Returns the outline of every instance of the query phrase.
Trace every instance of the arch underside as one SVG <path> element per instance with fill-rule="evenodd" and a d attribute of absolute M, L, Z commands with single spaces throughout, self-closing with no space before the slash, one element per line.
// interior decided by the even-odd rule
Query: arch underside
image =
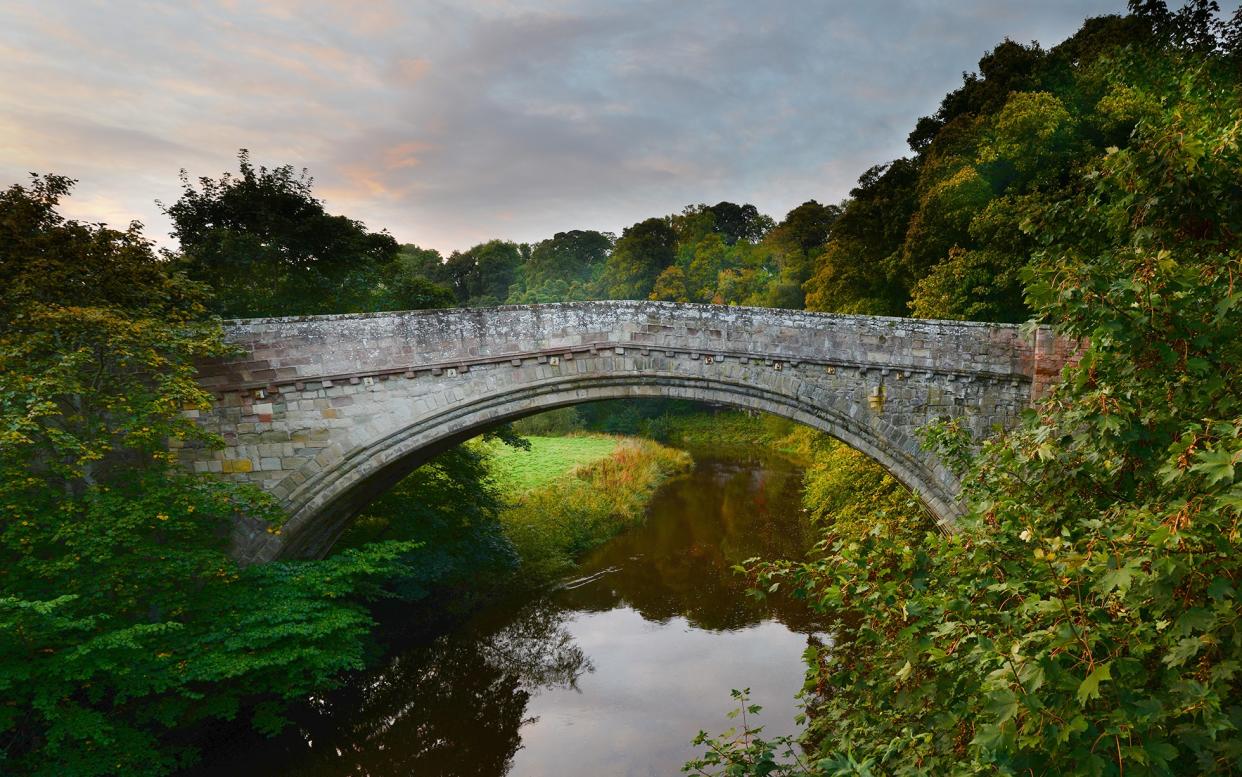
<path fill-rule="evenodd" d="M 308 472 L 303 482 L 283 500 L 292 515 L 282 530 L 282 539 L 257 553 L 255 559 L 320 557 L 327 553 L 355 514 L 413 470 L 441 452 L 499 424 L 552 409 L 599 400 L 654 397 L 686 399 L 772 413 L 823 431 L 875 460 L 920 499 L 944 529 L 950 528 L 959 514 L 957 478 L 910 440 L 910 435 L 854 403 L 813 401 L 800 390 L 788 391 L 747 382 L 677 373 L 643 373 L 580 374 L 534 381 L 454 401 L 346 454 L 335 465 L 318 472 Z"/>

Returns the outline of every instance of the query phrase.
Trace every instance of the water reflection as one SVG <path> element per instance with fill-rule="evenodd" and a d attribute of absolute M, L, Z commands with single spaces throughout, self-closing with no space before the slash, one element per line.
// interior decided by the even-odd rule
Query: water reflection
<path fill-rule="evenodd" d="M 800 655 L 818 626 L 797 603 L 779 598 L 760 601 L 745 596 L 745 582 L 732 572 L 733 565 L 751 557 L 801 557 L 811 542 L 799 504 L 800 470 L 786 461 L 700 460 L 694 472 L 664 488 L 653 501 L 647 524 L 613 540 L 585 558 L 576 577 L 544 594 L 490 608 L 452 630 L 399 651 L 374 670 L 298 712 L 296 731 L 212 763 L 208 771 L 241 774 L 511 776 L 556 774 L 637 775 L 674 773 L 693 752 L 688 743 L 699 729 L 726 729 L 730 688 L 750 686 L 756 702 L 764 705 L 769 735 L 792 732 L 793 697 L 803 681 Z"/>
<path fill-rule="evenodd" d="M 497 631 L 447 634 L 393 657 L 381 668 L 358 677 L 347 688 L 314 702 L 298 720 L 299 743 L 286 740 L 273 744 L 281 751 L 280 768 L 267 759 L 241 766 L 242 773 L 296 772 L 309 774 L 432 775 L 501 775 L 508 770 L 521 742 L 518 730 L 529 721 L 526 710 L 531 694 L 547 688 L 576 688 L 580 676 L 593 670 L 591 663 L 565 627 L 565 613 L 551 607 L 525 607 Z"/>
<path fill-rule="evenodd" d="M 697 629 L 734 630 L 755 625 L 766 619 L 775 619 L 796 631 L 812 631 L 815 627 L 806 608 L 783 597 L 762 601 L 746 596 L 747 582 L 732 571 L 735 565 L 749 558 L 800 558 L 813 542 L 800 508 L 801 470 L 784 459 L 741 461 L 733 459 L 699 459 L 694 473 L 658 493 L 652 503 L 648 522 L 596 550 L 583 561 L 582 570 L 587 575 L 608 569 L 597 583 L 560 591 L 553 598 L 569 610 L 600 611 L 628 605 L 653 622 L 681 616 Z"/>

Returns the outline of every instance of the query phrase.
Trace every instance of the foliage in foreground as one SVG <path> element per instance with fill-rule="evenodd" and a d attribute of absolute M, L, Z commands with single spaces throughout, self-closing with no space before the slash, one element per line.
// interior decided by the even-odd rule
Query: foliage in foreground
<path fill-rule="evenodd" d="M 1085 172 L 1081 191 L 1034 214 L 1028 227 L 1040 247 L 1027 279 L 1030 304 L 1061 332 L 1090 343 L 1058 392 L 1002 441 L 986 444 L 964 473 L 973 512 L 955 536 L 920 535 L 903 523 L 882 523 L 866 534 L 826 539 L 825 559 L 811 563 L 759 565 L 752 570 L 759 586 L 790 585 L 817 607 L 840 615 L 838 641 L 812 658 L 809 740 L 816 755 L 807 771 L 819 774 L 965 774 L 1082 775 L 1236 774 L 1242 771 L 1242 619 L 1237 598 L 1242 579 L 1242 395 L 1237 370 L 1242 361 L 1242 253 L 1237 236 L 1242 232 L 1242 90 L 1204 58 L 1164 62 L 1164 71 L 1147 58 L 1116 62 L 1115 105 L 1139 117 L 1129 149 L 1110 151 Z M 732 747 L 729 774 L 773 773 L 750 753 Z M 970 452 L 950 423 L 930 436 L 949 455 Z"/>
<path fill-rule="evenodd" d="M 56 207 L 73 182 L 51 175 L 0 193 L 0 583 L 0 771 L 50 775 L 163 774 L 193 759 L 193 749 L 177 744 L 196 723 L 248 713 L 261 729 L 278 728 L 280 702 L 329 685 L 343 668 L 359 667 L 370 618 L 354 597 L 375 590 L 373 581 L 391 573 L 404 544 L 379 545 L 325 562 L 283 562 L 241 570 L 226 553 L 229 520 L 236 512 L 275 517 L 269 502 L 257 491 L 189 475 L 176 467 L 167 442 L 210 442 L 181 411 L 202 408 L 210 401 L 194 380 L 194 359 L 226 353 L 219 325 L 204 317 L 203 288 L 169 272 L 134 224 L 125 232 L 63 220 Z"/>

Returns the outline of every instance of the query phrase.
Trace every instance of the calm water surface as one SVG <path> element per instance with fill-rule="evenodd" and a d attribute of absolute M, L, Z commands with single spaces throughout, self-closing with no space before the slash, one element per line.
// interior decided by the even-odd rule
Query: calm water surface
<path fill-rule="evenodd" d="M 801 606 L 786 600 L 753 601 L 731 566 L 749 557 L 800 558 L 812 541 L 799 505 L 800 469 L 785 460 L 744 461 L 700 457 L 693 472 L 666 485 L 654 498 L 647 523 L 616 538 L 586 557 L 574 576 L 546 593 L 493 606 L 452 629 L 400 649 L 345 688 L 300 710 L 296 726 L 283 737 L 212 754 L 209 773 L 241 774 L 477 776 L 612 775 L 671 775 L 697 753 L 690 743 L 700 729 L 718 732 L 731 726 L 729 689 L 750 687 L 767 735 L 794 733 L 795 697 L 803 678 L 802 653 L 820 628 Z"/>

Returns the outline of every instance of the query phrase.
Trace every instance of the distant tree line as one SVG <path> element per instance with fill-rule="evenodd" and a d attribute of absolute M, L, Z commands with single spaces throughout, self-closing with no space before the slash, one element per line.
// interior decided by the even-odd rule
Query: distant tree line
<path fill-rule="evenodd" d="M 217 289 L 214 309 L 227 317 L 456 306 L 486 306 L 597 299 L 648 299 L 885 315 L 1018 322 L 1031 316 L 1021 277 L 1036 244 L 1025 224 L 1030 213 L 1078 188 L 1078 172 L 1107 149 L 1125 149 L 1138 120 L 1131 93 L 1119 92 L 1107 66 L 1121 51 L 1156 52 L 1174 45 L 1182 51 L 1213 52 L 1224 61 L 1236 62 L 1237 20 L 1218 22 L 1211 2 L 1195 2 L 1174 13 L 1161 2 L 1134 2 L 1130 15 L 1090 18 L 1077 33 L 1051 49 L 1007 40 L 985 55 L 959 88 L 945 96 L 935 114 L 920 119 L 907 139 L 913 154 L 867 169 L 844 201 L 828 205 L 810 199 L 776 221 L 748 203 L 691 204 L 678 213 L 648 218 L 614 233 L 571 229 L 530 245 L 495 239 L 449 254 L 404 244 L 344 217 L 329 215 L 311 192 L 311 178 L 288 167 L 256 168 L 243 150 L 238 173 L 184 182 L 182 197 L 166 209 L 181 247 L 178 259 L 188 275 Z"/>

